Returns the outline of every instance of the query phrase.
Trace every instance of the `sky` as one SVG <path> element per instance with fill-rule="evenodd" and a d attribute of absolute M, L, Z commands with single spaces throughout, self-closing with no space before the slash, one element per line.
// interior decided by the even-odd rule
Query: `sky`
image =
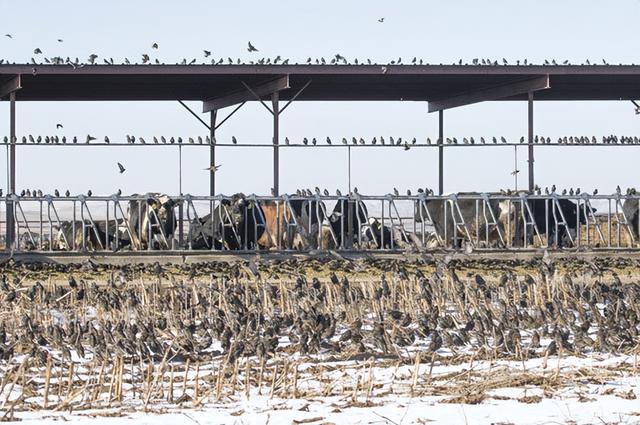
<path fill-rule="evenodd" d="M 122 1 L 94 2 L 65 0 L 21 2 L 0 0 L 0 57 L 13 62 L 27 62 L 38 47 L 48 56 L 78 57 L 84 62 L 91 53 L 120 62 L 125 57 L 139 62 L 144 52 L 168 63 L 202 57 L 204 49 L 212 51 L 214 57 L 233 57 L 248 61 L 278 55 L 303 64 L 308 56 L 329 58 L 339 53 L 351 60 L 355 58 L 386 62 L 402 57 L 405 62 L 416 56 L 430 63 L 470 62 L 475 57 L 542 62 L 551 58 L 579 63 L 606 59 L 610 63 L 640 63 L 640 54 L 635 47 L 640 1 L 495 1 L 324 1 L 320 3 L 293 1 Z M 19 146 L 17 154 L 17 189 L 68 190 L 75 194 L 92 190 L 94 194 L 161 192 L 176 194 L 180 191 L 178 148 L 63 148 Z M 209 131 L 176 102 L 17 102 L 17 134 L 94 137 L 123 141 L 128 133 L 149 140 L 154 136 L 204 137 Z M 325 139 L 388 137 L 423 140 L 438 138 L 438 116 L 427 112 L 427 102 L 294 102 L 280 118 L 280 138 L 300 142 L 303 137 Z M 612 194 L 616 186 L 638 186 L 640 147 L 536 148 L 536 181 L 540 186 L 575 187 Z M 381 148 L 352 150 L 351 181 L 364 194 L 386 194 L 394 189 L 437 188 L 437 149 L 394 150 Z M 560 136 L 638 135 L 639 119 L 630 102 L 535 102 L 535 133 L 556 139 Z M 514 187 L 514 147 L 445 150 L 445 192 L 492 191 Z M 505 137 L 513 142 L 526 135 L 527 111 L 525 102 L 486 102 L 445 111 L 446 137 Z M 281 149 L 281 193 L 316 186 L 346 192 L 348 183 L 346 149 Z M 217 149 L 217 192 L 268 194 L 272 184 L 272 149 Z M 240 143 L 271 143 L 272 117 L 262 106 L 251 101 L 217 131 L 217 141 L 229 143 L 234 135 Z M 182 148 L 182 193 L 208 194 L 208 149 Z M 9 102 L 0 102 L 0 136 L 9 135 Z M 519 188 L 526 187 L 526 148 L 518 148 Z M 249 40 L 260 50 L 249 54 L 246 47 Z M 6 169 L 0 173 L 0 185 L 6 189 Z M 188 102 L 195 111 L 201 111 L 199 102 Z M 117 161 L 128 169 L 119 175 Z M 1 166 L 7 167 L 3 151 Z M 56 131 L 56 122 L 65 126 Z"/>

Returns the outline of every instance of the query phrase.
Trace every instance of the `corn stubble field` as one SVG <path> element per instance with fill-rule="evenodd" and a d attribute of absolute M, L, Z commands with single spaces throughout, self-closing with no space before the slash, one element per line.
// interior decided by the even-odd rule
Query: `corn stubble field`
<path fill-rule="evenodd" d="M 88 263 L 73 265 L 3 263 L 0 270 L 0 418 L 4 421 L 126 421 L 218 423 L 547 423 L 636 423 L 640 420 L 638 347 L 640 326 L 640 289 L 637 270 L 639 260 L 619 258 L 545 260 L 469 260 L 422 258 L 348 260 L 331 257 L 320 259 L 234 261 L 202 264 L 105 266 Z"/>

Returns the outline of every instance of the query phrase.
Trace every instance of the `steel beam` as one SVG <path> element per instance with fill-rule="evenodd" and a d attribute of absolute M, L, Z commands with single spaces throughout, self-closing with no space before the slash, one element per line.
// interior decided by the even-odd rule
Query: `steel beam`
<path fill-rule="evenodd" d="M 531 92 L 550 88 L 549 79 L 549 75 L 536 77 L 498 85 L 470 91 L 438 100 L 430 101 L 428 107 L 429 112 L 434 112 L 476 103 L 507 98 Z"/>
<path fill-rule="evenodd" d="M 0 99 L 1 99 L 22 88 L 21 85 L 21 79 L 20 75 L 15 75 L 17 76 L 12 77 L 8 80 L 0 84 Z"/>
<path fill-rule="evenodd" d="M 201 118 L 190 108 L 181 100 L 178 100 L 179 103 L 199 121 L 207 128 L 209 129 L 209 125 Z"/>
<path fill-rule="evenodd" d="M 534 179 L 534 139 L 533 118 L 534 120 L 533 111 L 533 93 L 531 90 L 528 94 L 528 189 L 530 193 L 533 193 L 535 184 Z"/>
<path fill-rule="evenodd" d="M 210 142 L 210 167 L 213 167 L 215 164 L 215 139 L 216 121 L 217 111 L 213 109 L 210 113 Z M 210 174 L 210 190 L 209 192 L 210 196 L 215 196 L 215 173 L 213 170 Z"/>
<path fill-rule="evenodd" d="M 9 155 L 9 178 L 7 191 L 9 196 L 15 194 L 16 162 L 15 149 L 16 145 L 16 99 L 15 90 L 10 93 L 10 120 Z M 6 227 L 5 231 L 6 235 L 6 250 L 11 252 L 14 248 L 15 236 L 14 209 L 14 204 L 7 196 L 6 213 Z"/>
<path fill-rule="evenodd" d="M 274 147 L 273 160 L 273 191 L 275 196 L 279 196 L 279 126 L 279 94 L 277 91 L 272 93 L 271 97 L 272 101 L 273 115 L 273 143 Z"/>
<path fill-rule="evenodd" d="M 203 113 L 209 112 L 215 109 L 219 109 L 247 101 L 258 99 L 271 95 L 282 90 L 289 89 L 289 75 L 285 75 L 253 87 L 247 87 L 241 90 L 229 93 L 225 95 L 209 99 L 203 101 Z"/>
<path fill-rule="evenodd" d="M 444 130 L 443 126 L 444 124 L 443 117 L 444 111 L 440 109 L 439 114 L 439 136 L 438 143 L 439 173 L 439 177 L 438 194 L 441 195 L 443 194 L 443 188 L 444 180 L 443 176 L 444 164 Z"/>

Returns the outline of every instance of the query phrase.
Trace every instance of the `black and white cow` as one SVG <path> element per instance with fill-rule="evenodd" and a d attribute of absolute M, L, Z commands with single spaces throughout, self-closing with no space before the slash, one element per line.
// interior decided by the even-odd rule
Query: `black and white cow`
<path fill-rule="evenodd" d="M 563 198 L 539 198 L 525 197 L 518 199 L 513 199 L 506 207 L 507 201 L 500 202 L 502 211 L 509 211 L 511 227 L 510 232 L 512 246 L 524 246 L 526 229 L 526 246 L 533 245 L 536 231 L 530 224 L 525 227 L 525 221 L 534 223 L 541 237 L 546 234 L 547 243 L 551 246 L 564 247 L 576 243 L 577 232 L 578 226 L 586 224 L 587 220 L 584 209 L 572 200 Z M 528 206 L 528 210 L 522 211 L 524 203 Z M 596 209 L 592 209 L 595 214 Z"/>
<path fill-rule="evenodd" d="M 362 229 L 368 226 L 368 212 L 366 206 L 362 201 L 352 199 L 340 198 L 336 203 L 330 215 L 326 217 L 321 227 L 321 248 L 327 249 L 330 248 L 349 248 L 353 245 L 358 243 Z"/>
<path fill-rule="evenodd" d="M 108 224 L 105 220 L 97 220 L 92 223 L 87 219 L 83 230 L 83 222 L 79 220 L 75 221 L 62 221 L 59 226 L 55 226 L 56 233 L 53 245 L 53 249 L 66 251 L 73 250 L 85 250 L 89 251 L 106 250 L 118 250 L 130 245 L 130 239 L 126 231 L 123 231 L 122 225 L 122 221 L 109 220 Z"/>
<path fill-rule="evenodd" d="M 422 202 L 415 204 L 414 219 L 420 223 L 424 222 L 432 224 L 438 238 L 445 247 L 460 248 L 463 240 L 471 238 L 473 243 L 479 241 L 483 245 L 488 241 L 489 246 L 499 246 L 504 244 L 504 225 L 505 217 L 504 213 L 500 208 L 500 201 L 491 198 L 485 205 L 483 194 L 475 192 L 469 192 L 455 194 L 445 198 L 426 199 Z"/>
<path fill-rule="evenodd" d="M 150 246 L 154 249 L 171 249 L 173 236 L 177 228 L 177 221 L 174 208 L 179 204 L 167 195 L 158 193 L 148 193 L 144 195 L 142 200 L 130 200 L 128 203 L 128 221 L 132 234 L 132 244 L 134 248 L 146 249 Z"/>
<path fill-rule="evenodd" d="M 213 215 L 209 214 L 197 220 L 192 221 L 189 237 L 193 249 L 238 250 L 272 249 L 278 247 L 296 249 L 305 249 L 309 247 L 308 234 L 309 223 L 317 222 L 310 213 L 311 206 L 305 200 L 290 200 L 291 208 L 286 207 L 284 203 L 278 203 L 268 200 L 259 201 L 247 197 L 239 192 L 228 199 L 224 199 L 214 210 Z"/>
<path fill-rule="evenodd" d="M 381 222 L 376 218 L 370 217 L 368 226 L 364 228 L 363 235 L 363 240 L 369 247 L 377 249 L 402 249 L 406 248 L 410 242 L 409 235 L 401 231 L 399 228 L 386 225 L 383 226 Z"/>

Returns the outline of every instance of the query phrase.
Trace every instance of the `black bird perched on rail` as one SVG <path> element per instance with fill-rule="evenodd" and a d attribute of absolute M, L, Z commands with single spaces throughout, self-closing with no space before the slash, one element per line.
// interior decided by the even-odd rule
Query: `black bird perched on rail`
<path fill-rule="evenodd" d="M 232 136 L 232 142 L 233 144 L 237 144 L 237 140 L 235 136 Z"/>

